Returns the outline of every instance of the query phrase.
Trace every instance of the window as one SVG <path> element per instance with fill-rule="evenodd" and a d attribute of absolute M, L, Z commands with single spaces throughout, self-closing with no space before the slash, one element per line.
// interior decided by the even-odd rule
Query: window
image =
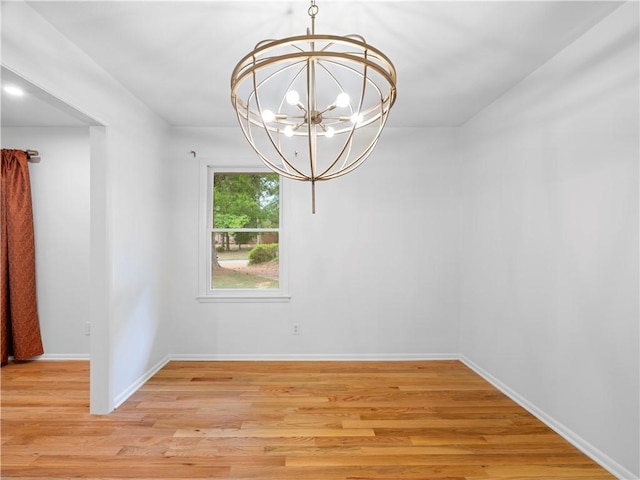
<path fill-rule="evenodd" d="M 238 300 L 286 298 L 283 252 L 281 225 L 281 182 L 278 174 L 257 169 L 217 168 L 207 165 L 204 174 L 206 178 L 205 199 L 200 199 L 204 217 L 201 221 L 201 263 L 205 264 L 204 273 L 201 267 L 201 300 L 215 299 Z"/>

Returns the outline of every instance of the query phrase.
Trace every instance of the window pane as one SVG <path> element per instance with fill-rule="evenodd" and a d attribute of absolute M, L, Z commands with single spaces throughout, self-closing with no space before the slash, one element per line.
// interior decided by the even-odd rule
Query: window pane
<path fill-rule="evenodd" d="M 214 173 L 213 212 L 213 228 L 279 228 L 279 175 L 271 173 Z"/>
<path fill-rule="evenodd" d="M 216 289 L 279 289 L 279 236 L 277 231 L 232 233 L 226 232 L 212 232 L 212 255 L 211 288 Z"/>

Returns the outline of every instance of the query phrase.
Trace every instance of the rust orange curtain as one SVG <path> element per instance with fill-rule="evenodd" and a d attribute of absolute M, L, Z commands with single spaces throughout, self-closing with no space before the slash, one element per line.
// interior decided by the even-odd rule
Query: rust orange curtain
<path fill-rule="evenodd" d="M 41 337 L 36 298 L 35 255 L 35 244 L 29 173 L 26 153 L 20 150 L 2 149 L 0 214 L 1 322 L 0 328 L 1 338 L 1 362 L 4 366 L 8 361 L 9 356 L 13 356 L 15 360 L 25 360 L 44 353 Z"/>

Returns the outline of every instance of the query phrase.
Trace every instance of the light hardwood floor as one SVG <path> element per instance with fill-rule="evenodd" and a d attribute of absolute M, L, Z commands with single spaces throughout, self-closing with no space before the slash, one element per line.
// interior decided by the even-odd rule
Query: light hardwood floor
<path fill-rule="evenodd" d="M 2 478 L 41 479 L 68 478 L 119 479 L 211 478 L 277 480 L 455 479 L 460 480 L 500 479 L 595 480 L 615 478 L 458 361 L 431 361 L 427 362 L 171 362 L 110 416 L 89 416 L 89 365 L 85 362 L 35 362 L 2 367 Z"/>

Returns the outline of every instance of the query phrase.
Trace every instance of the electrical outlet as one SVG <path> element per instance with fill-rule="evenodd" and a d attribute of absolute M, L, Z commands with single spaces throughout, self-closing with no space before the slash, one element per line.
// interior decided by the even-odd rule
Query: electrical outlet
<path fill-rule="evenodd" d="M 85 322 L 85 336 L 90 336 L 91 332 L 91 326 L 90 322 Z"/>
<path fill-rule="evenodd" d="M 292 334 L 295 335 L 299 335 L 300 333 L 300 324 L 298 323 L 293 323 L 292 326 Z"/>

